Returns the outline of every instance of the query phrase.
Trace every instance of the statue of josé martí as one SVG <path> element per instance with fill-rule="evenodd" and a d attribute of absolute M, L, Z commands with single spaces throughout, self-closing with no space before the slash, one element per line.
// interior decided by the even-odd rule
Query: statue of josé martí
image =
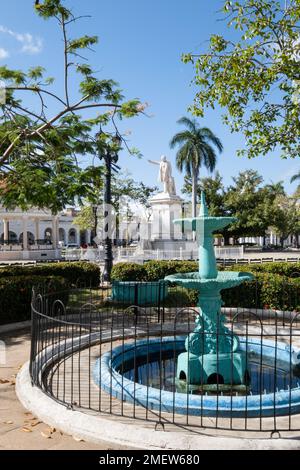
<path fill-rule="evenodd" d="M 163 192 L 170 195 L 176 195 L 176 191 L 174 178 L 172 175 L 172 168 L 171 164 L 167 159 L 166 155 L 162 155 L 160 161 L 156 161 L 148 160 L 149 163 L 154 164 L 159 166 L 159 170 L 158 181 L 164 184 L 164 188 Z"/>

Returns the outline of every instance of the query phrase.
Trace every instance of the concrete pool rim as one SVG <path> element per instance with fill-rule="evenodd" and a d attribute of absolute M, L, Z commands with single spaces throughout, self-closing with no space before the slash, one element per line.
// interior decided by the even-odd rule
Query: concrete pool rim
<path fill-rule="evenodd" d="M 96 361 L 93 371 L 93 377 L 96 384 L 115 398 L 154 410 L 162 412 L 214 417 L 217 413 L 219 417 L 244 417 L 246 413 L 248 417 L 259 417 L 282 416 L 300 413 L 300 378 L 298 387 L 287 390 L 280 390 L 270 393 L 259 395 L 237 396 L 232 397 L 226 396 L 218 396 L 194 395 L 175 392 L 175 393 L 139 384 L 124 377 L 116 370 L 124 360 L 132 360 L 138 350 L 140 355 L 154 352 L 160 349 L 165 352 L 176 349 L 184 349 L 183 345 L 186 336 L 175 337 L 169 336 L 159 339 L 153 338 L 117 346 L 109 352 L 104 354 Z M 240 337 L 241 348 L 245 347 L 247 340 L 247 352 L 254 354 L 260 354 L 264 357 L 276 357 L 278 361 L 289 364 L 290 360 L 293 366 L 300 363 L 300 349 L 293 347 L 282 342 L 257 338 L 246 338 Z"/>

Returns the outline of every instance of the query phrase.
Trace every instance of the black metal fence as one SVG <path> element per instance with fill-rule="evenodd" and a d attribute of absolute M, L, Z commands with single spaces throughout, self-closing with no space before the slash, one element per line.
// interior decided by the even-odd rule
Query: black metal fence
<path fill-rule="evenodd" d="M 300 352 L 300 316 L 297 307 L 286 310 L 275 310 L 271 308 L 241 307 L 232 307 L 228 297 L 222 311 L 225 316 L 226 332 L 219 330 L 215 334 L 217 366 L 217 373 L 205 378 L 203 373 L 197 384 L 191 384 L 179 376 L 177 368 L 178 356 L 185 351 L 185 338 L 196 329 L 195 320 L 199 313 L 194 298 L 190 298 L 182 288 L 171 286 L 167 294 L 161 286 L 157 292 L 157 283 L 133 283 L 135 303 L 124 288 L 124 299 L 108 288 L 93 289 L 79 286 L 60 292 L 53 292 L 50 287 L 35 289 L 32 302 L 32 337 L 30 367 L 32 383 L 53 399 L 71 409 L 84 409 L 113 415 L 123 419 L 134 419 L 151 421 L 164 427 L 173 425 L 192 428 L 221 429 L 231 431 L 264 431 L 269 433 L 300 430 L 300 398 Z M 235 383 L 233 367 L 229 372 L 231 379 L 224 381 L 222 374 L 222 345 L 226 340 L 233 344 L 238 335 L 246 362 L 244 380 L 240 383 Z M 198 332 L 200 345 L 206 342 L 210 333 L 200 328 Z M 294 297 L 293 287 L 286 284 L 287 299 Z M 234 356 L 233 346 L 230 355 Z"/>

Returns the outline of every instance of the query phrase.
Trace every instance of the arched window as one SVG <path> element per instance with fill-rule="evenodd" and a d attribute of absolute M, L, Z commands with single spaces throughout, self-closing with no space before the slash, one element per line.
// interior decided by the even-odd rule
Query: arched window
<path fill-rule="evenodd" d="M 68 239 L 68 243 L 71 244 L 76 244 L 77 242 L 77 234 L 75 229 L 71 229 L 69 230 Z"/>
<path fill-rule="evenodd" d="M 52 228 L 46 228 L 44 232 L 44 239 L 48 242 L 52 242 Z"/>
<path fill-rule="evenodd" d="M 59 241 L 64 243 L 65 245 L 66 241 L 66 233 L 64 229 L 63 228 L 59 228 Z"/>
<path fill-rule="evenodd" d="M 34 245 L 35 241 L 35 237 L 33 233 L 31 232 L 27 232 L 27 243 L 30 245 Z M 22 245 L 23 241 L 23 231 L 20 235 L 19 240 L 19 241 Z"/>
<path fill-rule="evenodd" d="M 81 231 L 80 232 L 80 244 L 81 246 L 88 243 L 88 240 L 87 231 L 85 230 Z"/>
<path fill-rule="evenodd" d="M 10 244 L 14 244 L 18 243 L 18 237 L 16 233 L 12 231 L 9 231 L 9 242 Z M 0 243 L 3 244 L 4 242 L 4 234 L 3 232 L 0 239 Z"/>

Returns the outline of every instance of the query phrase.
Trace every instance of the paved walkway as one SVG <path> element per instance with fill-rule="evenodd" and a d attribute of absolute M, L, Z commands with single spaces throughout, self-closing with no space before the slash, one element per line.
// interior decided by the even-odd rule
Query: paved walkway
<path fill-rule="evenodd" d="M 28 330 L 24 330 L 13 335 L 11 334 L 0 335 L 0 340 L 5 342 L 6 346 L 6 365 L 0 364 L 0 450 L 47 450 L 96 450 L 119 449 L 121 447 L 108 446 L 105 442 L 103 445 L 95 445 L 80 441 L 74 436 L 67 436 L 39 421 L 30 413 L 25 410 L 19 402 L 15 393 L 15 379 L 19 369 L 29 359 L 30 341 L 30 336 Z"/>

